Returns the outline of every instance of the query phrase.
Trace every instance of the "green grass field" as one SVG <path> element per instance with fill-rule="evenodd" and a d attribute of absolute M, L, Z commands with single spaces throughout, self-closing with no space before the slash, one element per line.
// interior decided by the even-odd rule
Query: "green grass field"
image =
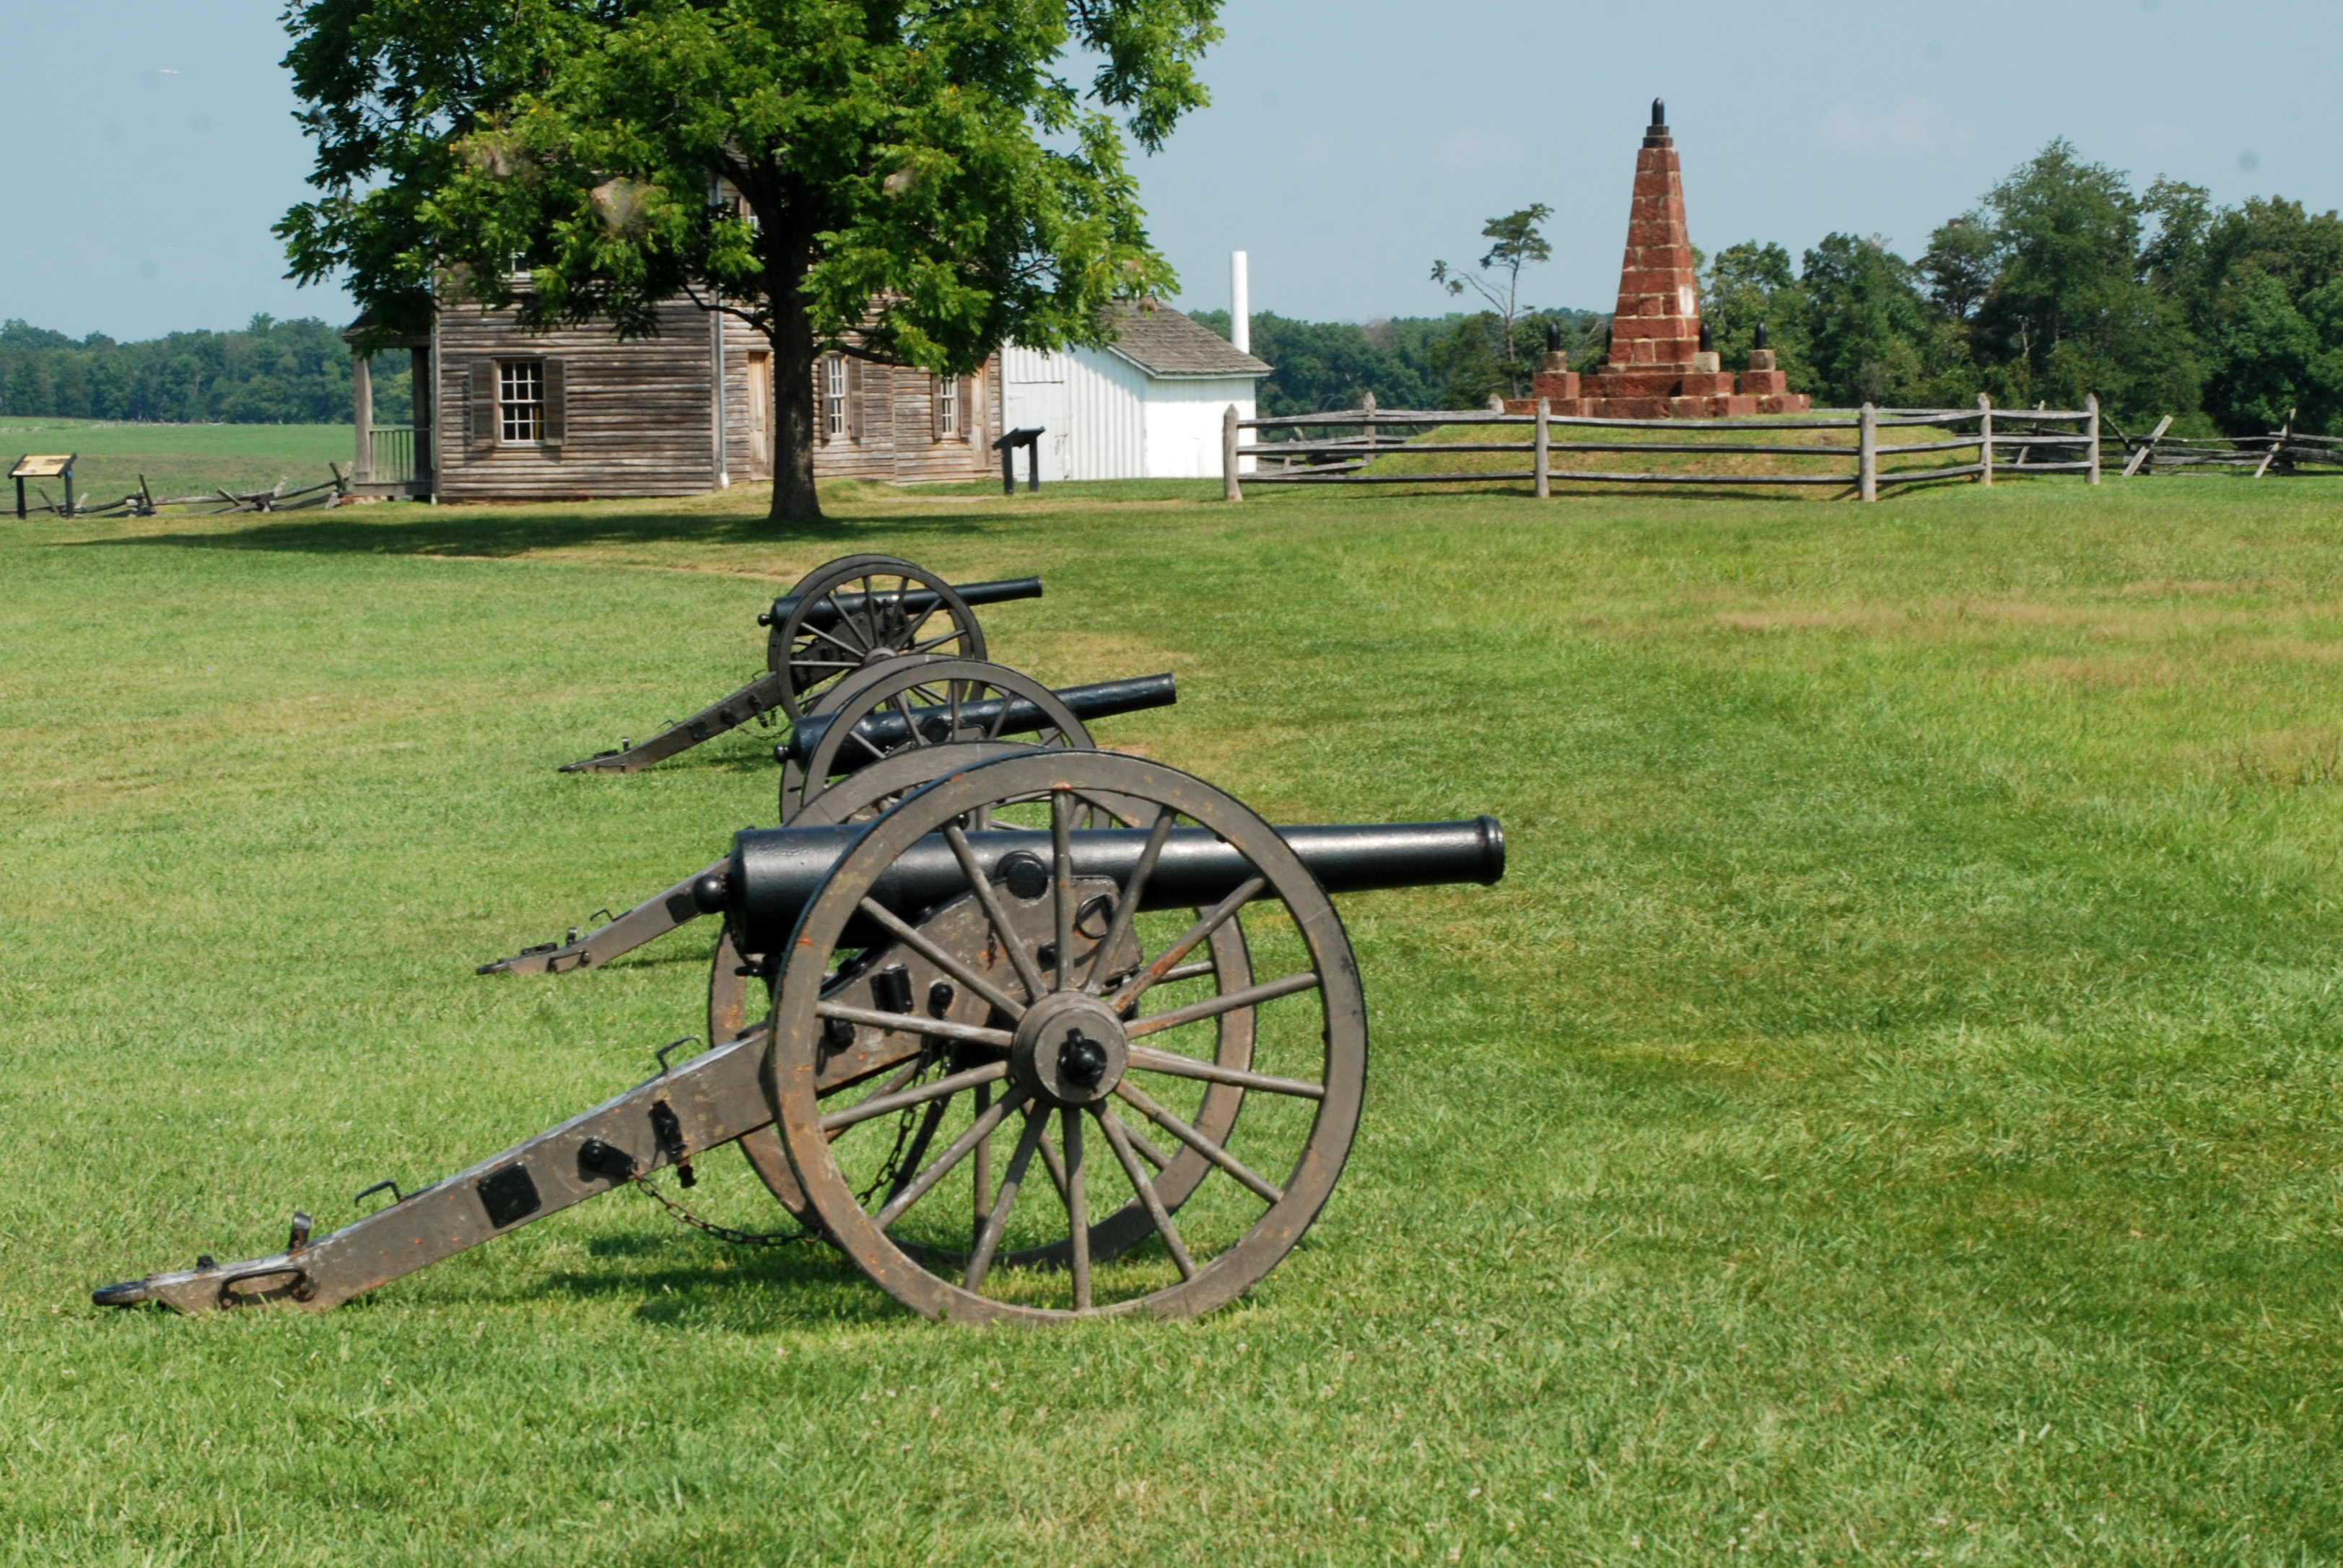
<path fill-rule="evenodd" d="M 828 527 L 770 531 L 757 490 L 682 503 L 507 510 L 378 507 L 278 518 L 12 525 L 0 546 L 1 861 L 0 1557 L 10 1563 L 1674 1563 L 1753 1551 L 1786 1562 L 2307 1563 L 2343 1557 L 2343 491 L 2302 479 L 1951 487 L 1870 508 L 1735 499 L 1264 492 L 1229 508 L 1197 487 L 1071 487 L 1039 498 L 841 489 Z M 997 656 L 1059 683 L 1176 669 L 1180 707 L 1100 722 L 1100 737 L 1204 774 L 1280 821 L 1501 816 L 1513 856 L 1503 885 L 1346 900 L 1376 1027 L 1364 1134 L 1320 1224 L 1250 1298 L 1207 1320 L 1019 1334 L 929 1325 L 824 1252 L 735 1252 L 619 1192 L 337 1311 L 204 1319 L 91 1308 L 93 1284 L 278 1247 L 295 1207 L 337 1225 L 371 1181 L 427 1181 L 630 1085 L 698 1017 L 711 934 L 694 928 L 598 974 L 554 980 L 476 979 L 470 966 L 654 890 L 774 812 L 769 737 L 740 733 L 636 778 L 557 776 L 555 765 L 709 700 L 761 667 L 760 606 L 816 561 L 856 548 L 900 551 L 964 578 L 1043 572 L 1049 597 L 985 612 Z M 711 1156 L 697 1200 L 735 1223 L 774 1215 L 739 1161 Z"/>
<path fill-rule="evenodd" d="M 240 491 L 268 487 L 283 477 L 293 490 L 329 479 L 328 462 L 350 467 L 354 454 L 352 427 L 346 425 L 150 425 L 0 415 L 0 457 L 12 467 L 19 455 L 30 452 L 75 452 L 76 496 L 109 504 L 136 490 L 142 473 L 157 498 L 205 493 L 219 486 Z M 37 480 L 53 502 L 63 503 L 63 487 L 57 480 Z M 14 487 L 9 483 L 5 498 L 13 522 Z M 27 491 L 30 503 L 41 505 L 39 493 Z"/>

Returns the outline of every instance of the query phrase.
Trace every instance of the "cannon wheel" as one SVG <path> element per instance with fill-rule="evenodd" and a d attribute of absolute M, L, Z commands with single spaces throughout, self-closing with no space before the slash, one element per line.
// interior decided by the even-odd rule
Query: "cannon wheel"
<path fill-rule="evenodd" d="M 906 750 L 848 777 L 813 801 L 792 824 L 816 828 L 870 819 L 909 792 L 950 771 L 1038 749 L 1011 742 L 972 742 Z M 748 1000 L 762 965 L 740 952 L 728 927 L 712 958 L 709 989 L 708 1039 L 712 1043 L 736 1039 L 749 1029 Z M 744 1154 L 764 1185 L 801 1225 L 809 1221 L 804 1197 L 774 1130 L 769 1125 L 739 1140 Z M 1241 920 L 1232 919 L 1211 932 L 1197 975 L 1209 969 L 1218 993 L 1241 991 L 1252 985 L 1252 973 Z M 1101 1260 L 1116 1256 L 1154 1233 L 1150 1218 L 1135 1201 L 1101 1221 L 1091 1231 L 1091 1255 Z M 1153 1180 L 1159 1198 L 1174 1213 L 1212 1170 L 1202 1155 L 1182 1144 Z M 1254 1015 L 1249 1008 L 1221 1014 L 1213 1061 L 1241 1072 L 1251 1067 L 1255 1040 Z M 1232 1084 L 1209 1086 L 1192 1123 L 1207 1138 L 1225 1144 L 1242 1112 L 1244 1090 Z M 1111 796 L 1088 797 L 1093 809 L 1130 826 L 1153 815 L 1144 804 Z M 1003 1259 L 1013 1265 L 1029 1261 L 1021 1252 Z"/>
<path fill-rule="evenodd" d="M 842 558 L 815 568 L 789 591 L 796 602 L 790 613 L 770 629 L 768 650 L 769 668 L 781 678 L 778 699 L 791 721 L 800 719 L 840 678 L 890 658 L 916 653 L 940 653 L 978 659 L 985 658 L 985 643 L 974 612 L 951 584 L 934 572 L 898 557 L 868 554 Z M 923 590 L 936 595 L 936 606 L 923 614 L 906 612 L 901 602 L 904 594 Z M 834 622 L 827 628 L 809 624 L 824 604 Z M 861 595 L 860 607 L 850 611 L 840 605 L 841 596 Z"/>
<path fill-rule="evenodd" d="M 1001 741 L 1010 702 L 1023 700 L 1040 711 L 1041 722 L 1031 745 L 1088 748 L 1092 744 L 1081 721 L 1050 688 L 1019 671 L 979 659 L 930 657 L 871 669 L 821 710 L 830 722 L 804 764 L 785 762 L 779 791 L 779 820 L 788 825 L 829 788 L 833 778 L 891 756 L 856 730 L 863 721 L 891 709 L 906 721 L 910 739 L 894 749 L 899 753 L 943 745 Z M 965 707 L 990 700 L 1003 705 L 990 724 L 973 723 L 961 716 Z"/>
<path fill-rule="evenodd" d="M 1329 1198 L 1355 1132 L 1368 1060 L 1366 1016 L 1354 960 L 1332 902 L 1272 828 L 1232 798 L 1186 774 L 1139 759 L 1087 750 L 1012 756 L 947 775 L 880 817 L 841 859 L 799 920 L 776 993 L 766 1076 L 780 1138 L 815 1222 L 877 1283 L 924 1317 L 1051 1323 L 1107 1314 L 1198 1315 L 1257 1283 L 1296 1243 Z M 1086 794 L 1146 802 L 1153 835 L 1189 821 L 1237 849 L 1253 876 L 1145 961 L 1131 915 L 1150 859 L 1101 911 L 1096 893 L 1073 870 L 1067 834 Z M 894 940 L 858 956 L 840 945 L 871 887 L 895 859 L 933 832 L 951 839 L 973 812 L 1046 797 L 1054 845 L 1043 888 L 1031 898 L 972 874 L 968 891 L 919 918 L 929 953 Z M 1151 985 L 1220 925 L 1258 899 L 1283 906 L 1282 943 L 1301 962 L 1276 980 L 1185 1006 L 1148 1009 Z M 883 1042 L 916 1039 L 950 1070 L 940 1079 L 895 1077 L 826 1096 L 817 1090 L 834 1028 Z M 1183 1029 L 1240 1010 L 1272 1010 L 1281 1074 L 1232 1071 L 1181 1045 Z M 1209 1137 L 1157 1100 L 1199 1083 L 1235 1083 L 1280 1109 L 1237 1150 Z M 878 1008 L 873 977 L 901 964 L 918 980 L 931 970 L 993 1000 L 986 1025 Z M 1141 1161 L 1132 1113 L 1210 1161 L 1210 1177 L 1175 1222 Z M 1131 1194 L 1162 1245 L 1095 1272 L 1089 1213 L 1091 1191 Z M 956 1132 L 934 1157 L 896 1171 L 888 1147 L 894 1110 L 940 1104 Z M 1063 1268 L 1016 1268 L 998 1253 L 1013 1222 L 1024 1255 L 1063 1260 Z M 984 1221 L 971 1231 L 970 1197 L 944 1178 L 973 1165 Z M 994 1186 L 982 1153 L 1004 1129 L 1016 1148 Z M 1037 1194 L 1018 1218 L 1021 1191 L 1062 1182 L 1055 1211 Z M 1042 963 L 1039 936 L 1050 930 L 1059 962 Z M 873 1169 L 893 1184 L 865 1200 Z M 1183 1235 L 1182 1226 L 1206 1198 L 1208 1212 Z M 1051 1178 L 1028 1181 L 1038 1153 Z M 924 1060 L 905 1044 L 895 1058 Z"/>

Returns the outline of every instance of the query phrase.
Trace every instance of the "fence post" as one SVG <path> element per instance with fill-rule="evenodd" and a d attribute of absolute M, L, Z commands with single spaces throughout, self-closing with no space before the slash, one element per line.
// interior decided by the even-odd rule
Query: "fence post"
<path fill-rule="evenodd" d="M 1861 406 L 1859 417 L 1859 458 L 1858 479 L 1859 499 L 1865 503 L 1876 502 L 1877 498 L 1876 409 L 1867 400 Z"/>
<path fill-rule="evenodd" d="M 1240 444 L 1239 416 L 1236 407 L 1231 403 L 1224 410 L 1222 436 L 1223 499 L 1229 502 L 1237 502 L 1242 499 L 1239 473 L 1238 447 Z"/>
<path fill-rule="evenodd" d="M 354 478 L 362 483 L 373 479 L 373 406 L 370 357 L 355 355 L 351 364 L 355 432 Z"/>
<path fill-rule="evenodd" d="M 1536 498 L 1550 499 L 1551 493 L 1550 472 L 1550 437 L 1549 433 L 1550 398 L 1539 397 L 1536 407 L 1534 466 Z"/>
<path fill-rule="evenodd" d="M 2143 446 L 2132 453 L 2121 472 L 2121 477 L 2129 477 L 2146 472 L 2152 476 L 2155 449 L 2157 443 L 2166 434 L 2174 421 L 2174 416 L 2168 414 L 2162 417 Z"/>
<path fill-rule="evenodd" d="M 1993 417 L 1989 396 L 1980 393 L 1977 401 L 1979 412 L 1979 437 L 1981 451 L 1980 484 L 1986 488 L 1994 485 Z"/>
<path fill-rule="evenodd" d="M 2290 437 L 2292 424 L 2296 410 L 2291 407 L 2280 432 L 2271 439 L 2271 446 L 2256 469 L 2253 477 L 2258 479 L 2266 474 Z M 66 481 L 69 506 L 71 495 L 71 480 L 69 475 Z"/>
<path fill-rule="evenodd" d="M 1363 396 L 1363 407 L 1365 417 L 1363 424 L 1363 436 L 1368 451 L 1368 460 L 1372 461 L 1376 435 L 1374 417 L 1378 407 L 1377 399 L 1370 389 Z"/>
<path fill-rule="evenodd" d="M 2085 406 L 2087 415 L 2085 434 L 2088 450 L 2087 483 L 2094 487 L 2102 482 L 2100 450 L 2101 420 L 2099 402 L 2095 393 L 2087 396 Z"/>

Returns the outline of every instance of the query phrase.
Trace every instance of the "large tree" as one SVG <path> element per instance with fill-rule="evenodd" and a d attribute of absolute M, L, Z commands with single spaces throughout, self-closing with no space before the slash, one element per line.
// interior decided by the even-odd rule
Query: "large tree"
<path fill-rule="evenodd" d="M 1986 195 L 1982 208 L 1992 227 L 1997 269 L 1972 319 L 1976 357 L 2001 396 L 2016 402 L 2042 397 L 2072 408 L 2092 391 L 2112 407 L 2141 414 L 2157 409 L 2187 411 L 2194 403 L 2198 375 L 2176 303 L 2151 288 L 2142 246 L 2145 207 L 2121 172 L 2084 161 L 2071 144 L 2058 138 Z"/>
<path fill-rule="evenodd" d="M 1911 264 L 1887 249 L 1883 240 L 1835 232 L 1804 254 L 1800 287 L 1805 305 L 1805 348 L 1818 390 L 1832 403 L 1845 407 L 1860 402 L 1911 406 L 1926 401 L 1926 312 Z"/>
<path fill-rule="evenodd" d="M 1108 303 L 1168 291 L 1173 276 L 1145 233 L 1123 133 L 1151 151 L 1206 96 L 1194 67 L 1218 34 L 1218 0 L 297 0 L 287 12 L 294 77 L 317 147 L 317 199 L 295 207 L 279 226 L 297 278 L 344 275 L 387 342 L 456 300 L 517 307 L 533 327 L 604 319 L 629 336 L 655 331 L 657 305 L 682 295 L 746 317 L 772 342 L 776 519 L 816 518 L 813 366 L 826 351 L 964 375 L 1011 337 L 1038 348 L 1106 341 Z"/>

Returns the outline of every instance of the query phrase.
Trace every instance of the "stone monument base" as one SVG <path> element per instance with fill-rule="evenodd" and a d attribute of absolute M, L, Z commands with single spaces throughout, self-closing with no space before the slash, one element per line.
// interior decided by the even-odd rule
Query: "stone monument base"
<path fill-rule="evenodd" d="M 1532 397 L 1506 400 L 1506 413 L 1534 414 L 1538 398 L 1547 399 L 1553 416 L 1641 419 L 1697 419 L 1795 414 L 1811 411 L 1810 395 L 1790 393 L 1772 349 L 1753 350 L 1750 369 L 1737 375 L 1721 371 L 1715 353 L 1695 353 L 1688 362 L 1633 364 L 1584 376 L 1568 369 L 1566 354 L 1547 354 L 1546 367 L 1534 376 Z"/>

